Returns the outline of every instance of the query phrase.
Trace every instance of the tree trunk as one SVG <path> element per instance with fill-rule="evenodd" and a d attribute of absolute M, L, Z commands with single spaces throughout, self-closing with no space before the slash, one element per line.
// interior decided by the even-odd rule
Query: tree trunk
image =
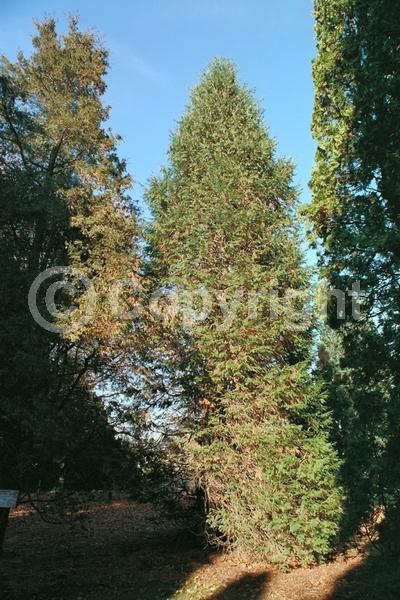
<path fill-rule="evenodd" d="M 3 550 L 3 546 L 8 519 L 9 513 L 10 508 L 0 508 L 0 557 L 2 556 Z"/>

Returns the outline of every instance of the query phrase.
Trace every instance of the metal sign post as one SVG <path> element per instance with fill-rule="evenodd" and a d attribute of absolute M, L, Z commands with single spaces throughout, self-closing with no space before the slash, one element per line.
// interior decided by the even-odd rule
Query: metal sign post
<path fill-rule="evenodd" d="M 0 490 L 0 557 L 3 549 L 3 544 L 7 525 L 10 508 L 14 508 L 17 504 L 18 496 L 18 490 Z"/>

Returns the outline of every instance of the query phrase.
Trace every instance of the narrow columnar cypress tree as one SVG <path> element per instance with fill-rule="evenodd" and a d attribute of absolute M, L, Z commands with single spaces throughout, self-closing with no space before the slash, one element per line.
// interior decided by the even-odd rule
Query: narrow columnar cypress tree
<path fill-rule="evenodd" d="M 174 366 L 181 379 L 181 403 L 186 409 L 191 434 L 185 448 L 198 485 L 206 499 L 208 532 L 218 542 L 232 544 L 280 563 L 292 560 L 306 562 L 327 552 L 340 515 L 340 492 L 335 481 L 339 461 L 326 436 L 330 420 L 318 387 L 310 383 L 308 372 L 310 353 L 310 328 L 299 323 L 298 314 L 304 307 L 308 272 L 303 268 L 294 216 L 297 195 L 292 183 L 293 166 L 289 161 L 275 157 L 275 145 L 263 123 L 261 110 L 248 90 L 239 83 L 235 69 L 229 61 L 216 60 L 192 93 L 191 102 L 171 141 L 168 168 L 150 183 L 148 198 L 155 215 L 149 237 L 152 255 L 152 270 L 157 282 L 174 294 L 194 295 L 192 309 L 203 314 L 194 322 L 175 317 L 175 334 L 182 342 L 182 353 L 176 352 Z"/>
<path fill-rule="evenodd" d="M 313 133 L 318 145 L 315 168 L 312 180 L 313 200 L 307 211 L 316 236 L 322 243 L 320 256 L 323 273 L 334 288 L 347 289 L 358 279 L 364 295 L 363 317 L 356 322 L 348 310 L 345 319 L 338 319 L 333 305 L 329 315 L 329 324 L 338 331 L 333 354 L 326 353 L 323 368 L 331 389 L 330 398 L 335 417 L 337 445 L 344 459 L 343 478 L 348 494 L 346 529 L 349 533 L 375 513 L 381 515 L 383 509 L 390 518 L 386 524 L 399 524 L 400 496 L 400 470 L 398 456 L 400 445 L 399 358 L 400 296 L 399 292 L 400 258 L 400 54 L 399 2 L 386 0 L 316 0 L 315 7 L 318 54 L 314 64 L 315 102 Z M 396 532 L 391 538 L 399 539 Z"/>

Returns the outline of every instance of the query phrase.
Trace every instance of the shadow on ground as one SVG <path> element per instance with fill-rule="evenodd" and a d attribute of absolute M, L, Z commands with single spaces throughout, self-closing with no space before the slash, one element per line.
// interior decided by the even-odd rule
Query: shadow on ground
<path fill-rule="evenodd" d="M 37 515 L 24 515 L 11 518 L 7 533 L 4 556 L 0 563 L 0 600 L 112 600 L 165 600 L 170 598 L 179 590 L 192 573 L 212 560 L 213 555 L 205 551 L 200 539 L 162 519 L 149 507 L 126 502 L 112 505 L 94 507 L 87 530 L 72 531 L 68 525 L 57 526 L 41 522 Z"/>
<path fill-rule="evenodd" d="M 262 598 L 266 591 L 269 577 L 265 572 L 261 574 L 253 575 L 246 575 L 237 581 L 230 584 L 223 590 L 214 595 L 210 596 L 208 600 L 257 600 Z"/>
<path fill-rule="evenodd" d="M 400 600 L 400 557 L 390 560 L 384 555 L 369 556 L 359 567 L 351 570 L 342 578 L 337 581 L 333 593 L 328 600 Z"/>

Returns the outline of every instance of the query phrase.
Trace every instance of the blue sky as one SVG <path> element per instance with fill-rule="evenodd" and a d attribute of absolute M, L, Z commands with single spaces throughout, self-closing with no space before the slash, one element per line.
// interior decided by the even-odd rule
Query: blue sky
<path fill-rule="evenodd" d="M 293 159 L 297 165 L 295 182 L 302 188 L 302 201 L 309 201 L 310 193 L 307 187 L 313 162 L 314 146 L 310 132 L 310 124 L 313 96 L 311 73 L 311 61 L 315 51 L 311 0 L 116 0 L 109 2 L 85 0 L 0 0 L 0 52 L 12 58 L 18 49 L 30 52 L 30 39 L 34 29 L 33 20 L 49 15 L 57 17 L 62 30 L 70 12 L 80 12 L 82 28 L 93 27 L 100 33 L 111 53 L 106 102 L 112 104 L 111 123 L 112 129 L 124 137 L 119 153 L 128 160 L 128 167 L 136 182 L 131 195 L 140 202 L 146 180 L 165 163 L 170 134 L 188 101 L 189 90 L 199 79 L 201 73 L 215 56 L 233 59 L 238 68 L 240 79 L 254 90 L 265 111 L 265 118 L 271 133 L 278 141 L 278 152 Z"/>

